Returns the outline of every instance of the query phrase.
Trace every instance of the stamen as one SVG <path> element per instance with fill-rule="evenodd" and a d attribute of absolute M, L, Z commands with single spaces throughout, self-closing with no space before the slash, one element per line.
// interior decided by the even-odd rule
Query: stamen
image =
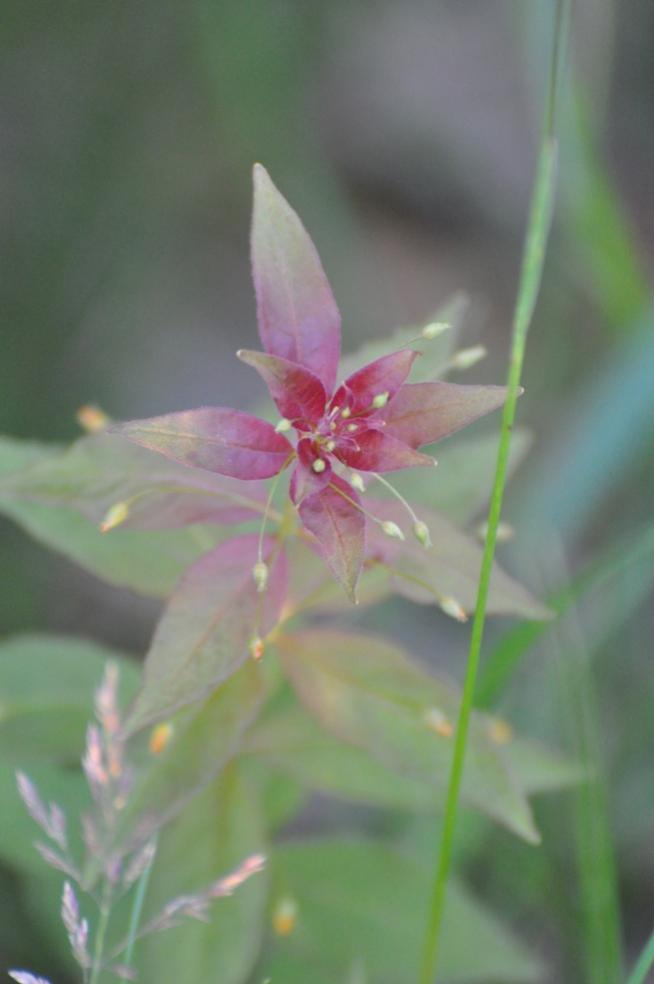
<path fill-rule="evenodd" d="M 373 399 L 372 403 L 373 409 L 380 409 L 384 407 L 387 403 L 389 399 L 390 393 L 386 391 L 376 395 Z"/>
<path fill-rule="evenodd" d="M 426 711 L 424 716 L 425 724 L 438 735 L 444 737 L 451 737 L 453 733 L 453 726 L 446 716 L 440 709 L 433 707 Z"/>
<path fill-rule="evenodd" d="M 462 371 L 470 368 L 487 356 L 487 349 L 481 345 L 459 350 L 454 354 L 449 363 L 450 368 Z"/>
<path fill-rule="evenodd" d="M 361 476 L 357 473 L 352 473 L 350 477 L 350 482 L 355 489 L 361 493 L 363 493 L 367 490 L 364 482 Z"/>
<path fill-rule="evenodd" d="M 412 521 L 413 525 L 412 529 L 415 537 L 426 549 L 431 546 L 430 533 L 427 524 L 420 520 L 411 506 L 401 493 L 382 476 L 377 473 L 372 473 L 374 477 L 390 491 L 401 503 L 407 511 Z"/>
<path fill-rule="evenodd" d="M 88 404 L 80 407 L 76 413 L 76 419 L 79 425 L 88 433 L 94 434 L 104 430 L 110 422 L 110 418 L 97 406 L 92 404 Z"/>
<path fill-rule="evenodd" d="M 396 523 L 392 521 L 387 520 L 381 522 L 381 529 L 387 536 L 404 541 L 405 539 L 404 533 Z"/>
<path fill-rule="evenodd" d="M 258 593 L 263 593 L 267 588 L 269 573 L 269 569 L 266 563 L 262 561 L 258 561 L 254 566 L 252 570 L 252 574 Z"/>
<path fill-rule="evenodd" d="M 332 439 L 329 439 L 325 444 L 325 448 L 327 452 L 333 452 L 336 447 L 336 441 Z"/>
<path fill-rule="evenodd" d="M 253 568 L 253 577 L 257 586 L 257 590 L 262 593 L 265 589 L 266 585 L 262 588 L 259 587 L 260 579 L 263 568 L 266 568 L 266 583 L 267 585 L 267 568 L 263 560 L 263 542 L 266 525 L 271 509 L 273 499 L 282 474 L 288 465 L 295 456 L 297 452 L 293 451 L 288 457 L 273 480 L 264 509 L 259 535 L 257 551 L 257 560 Z M 258 568 L 259 574 L 255 573 Z"/>
<path fill-rule="evenodd" d="M 421 337 L 427 340 L 432 340 L 451 328 L 450 324 L 446 322 L 432 322 L 425 325 L 421 332 Z"/>
<path fill-rule="evenodd" d="M 264 654 L 265 650 L 265 645 L 263 640 L 258 636 L 254 636 L 249 643 L 249 652 L 252 659 L 256 662 L 260 661 Z"/>
<path fill-rule="evenodd" d="M 275 431 L 278 433 L 284 433 L 289 431 L 292 427 L 292 423 L 288 418 L 283 418 L 276 424 Z"/>
<path fill-rule="evenodd" d="M 121 501 L 110 507 L 101 523 L 99 528 L 102 533 L 106 533 L 124 523 L 128 517 L 130 509 L 129 501 Z"/>
<path fill-rule="evenodd" d="M 355 432 L 358 428 L 358 424 L 354 423 L 351 423 L 347 425 L 346 430 L 351 433 Z"/>
<path fill-rule="evenodd" d="M 323 473 L 326 469 L 326 463 L 323 459 L 317 458 L 312 464 L 312 470 L 317 474 Z"/>
<path fill-rule="evenodd" d="M 344 420 L 345 419 L 349 418 L 351 415 L 351 410 L 348 406 L 342 409 L 341 416 Z"/>
<path fill-rule="evenodd" d="M 464 609 L 456 599 L 450 596 L 444 596 L 439 599 L 440 607 L 444 613 L 460 622 L 466 622 L 468 617 Z"/>

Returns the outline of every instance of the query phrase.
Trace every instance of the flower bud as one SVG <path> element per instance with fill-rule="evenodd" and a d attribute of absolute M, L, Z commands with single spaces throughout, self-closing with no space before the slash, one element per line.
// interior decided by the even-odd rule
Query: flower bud
<path fill-rule="evenodd" d="M 106 429 L 111 419 L 98 407 L 92 404 L 88 404 L 81 407 L 77 410 L 76 417 L 78 424 L 88 433 L 94 434 Z"/>
<path fill-rule="evenodd" d="M 380 409 L 384 407 L 387 403 L 390 395 L 388 391 L 386 391 L 376 395 L 373 399 L 372 404 L 373 408 Z"/>
<path fill-rule="evenodd" d="M 123 501 L 117 503 L 110 507 L 100 525 L 100 532 L 106 533 L 124 523 L 129 514 L 129 506 L 127 502 Z"/>
<path fill-rule="evenodd" d="M 492 718 L 488 725 L 488 733 L 492 741 L 500 746 L 508 743 L 513 739 L 513 729 L 509 723 L 503 719 L 499 718 Z"/>
<path fill-rule="evenodd" d="M 465 370 L 470 368 L 487 356 L 487 349 L 483 346 L 479 345 L 470 348 L 462 349 L 455 353 L 450 362 L 451 367 L 458 370 Z"/>
<path fill-rule="evenodd" d="M 500 521 L 497 527 L 496 536 L 497 543 L 502 543 L 510 541 L 515 534 L 515 532 L 512 526 L 506 522 Z M 488 523 L 485 521 L 477 527 L 477 534 L 480 540 L 484 542 L 486 538 L 488 529 Z"/>
<path fill-rule="evenodd" d="M 292 425 L 290 420 L 286 418 L 282 418 L 276 425 L 275 430 L 278 433 L 283 433 L 287 432 L 291 429 Z"/>
<path fill-rule="evenodd" d="M 421 333 L 422 337 L 427 340 L 432 340 L 451 328 L 450 324 L 446 322 L 431 322 L 424 326 Z"/>
<path fill-rule="evenodd" d="M 429 709 L 425 712 L 424 721 L 428 728 L 440 736 L 448 738 L 452 736 L 454 730 L 452 724 L 446 716 L 440 709 L 434 707 Z"/>
<path fill-rule="evenodd" d="M 265 562 L 259 560 L 254 566 L 252 570 L 252 576 L 257 588 L 257 592 L 262 593 L 266 590 L 268 582 L 269 569 Z"/>
<path fill-rule="evenodd" d="M 351 473 L 350 480 L 351 484 L 355 489 L 361 493 L 363 493 L 367 490 L 364 482 L 361 476 L 357 473 Z"/>
<path fill-rule="evenodd" d="M 287 936 L 291 934 L 295 927 L 297 919 L 297 905 L 294 899 L 288 896 L 283 896 L 277 903 L 274 908 L 272 918 L 273 931 L 279 936 Z"/>
<path fill-rule="evenodd" d="M 440 606 L 443 612 L 453 618 L 460 622 L 465 622 L 469 619 L 464 609 L 456 599 L 450 596 L 443 596 L 440 600 Z"/>
<path fill-rule="evenodd" d="M 155 755 L 163 752 L 168 745 L 173 734 L 173 727 L 170 723 L 162 722 L 153 728 L 151 732 L 148 745 L 150 753 Z"/>
<path fill-rule="evenodd" d="M 418 520 L 413 524 L 413 532 L 416 539 L 420 542 L 423 547 L 427 548 L 431 547 L 430 530 L 425 522 Z"/>
<path fill-rule="evenodd" d="M 255 636 L 250 642 L 249 647 L 249 651 L 251 658 L 257 662 L 263 657 L 265 650 L 265 645 L 263 640 L 259 636 Z"/>
<path fill-rule="evenodd" d="M 394 521 L 386 521 L 382 522 L 381 527 L 383 531 L 387 536 L 404 541 L 405 537 L 401 529 Z"/>

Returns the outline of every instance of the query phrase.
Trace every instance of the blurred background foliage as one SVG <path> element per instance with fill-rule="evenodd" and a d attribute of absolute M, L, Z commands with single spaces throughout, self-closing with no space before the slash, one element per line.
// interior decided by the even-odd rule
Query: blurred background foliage
<path fill-rule="evenodd" d="M 247 248 L 251 162 L 260 159 L 305 221 L 319 248 L 343 314 L 346 349 L 422 319 L 459 287 L 473 296 L 462 343 L 486 345 L 490 357 L 468 375 L 472 382 L 504 378 L 510 319 L 533 165 L 552 12 L 549 0 L 408 0 L 400 5 L 382 0 L 202 0 L 123 3 L 7 1 L 3 18 L 0 102 L 3 278 L 0 430 L 24 438 L 67 440 L 76 436 L 75 410 L 94 401 L 116 417 L 138 417 L 204 404 L 246 405 L 259 397 L 258 379 L 232 355 L 239 346 L 257 346 Z M 592 827 L 598 811 L 559 795 L 537 811 L 545 845 L 537 851 L 480 821 L 466 827 L 461 859 L 474 883 L 549 960 L 553 981 L 581 981 L 580 933 L 599 946 L 586 901 L 594 895 L 573 840 L 599 836 L 600 876 L 610 881 L 614 843 L 627 953 L 633 956 L 652 927 L 654 866 L 652 537 L 654 477 L 654 300 L 648 285 L 654 234 L 654 63 L 651 58 L 654 7 L 646 0 L 577 0 L 563 122 L 558 206 L 541 297 L 529 343 L 519 422 L 533 433 L 533 447 L 512 484 L 505 515 L 517 533 L 500 557 L 542 596 L 553 594 L 567 614 L 555 628 L 493 623 L 481 696 L 527 730 L 576 751 L 602 774 L 610 833 Z M 30 628 L 66 631 L 137 652 L 145 650 L 158 605 L 99 582 L 4 523 L 0 620 L 3 634 Z M 459 676 L 468 635 L 442 615 L 397 601 L 373 616 L 374 626 L 399 638 Z M 8 868 L 0 881 L 2 936 L 29 955 L 27 901 L 15 906 L 15 876 Z M 567 727 L 592 694 L 591 735 Z M 315 809 L 329 830 L 330 807 L 320 801 Z M 435 629 L 441 642 L 435 658 L 428 639 Z"/>

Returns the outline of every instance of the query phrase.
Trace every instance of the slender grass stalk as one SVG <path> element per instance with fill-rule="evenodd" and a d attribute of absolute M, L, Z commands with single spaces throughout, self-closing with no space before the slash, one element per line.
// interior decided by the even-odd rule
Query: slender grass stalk
<path fill-rule="evenodd" d="M 654 932 L 653 932 L 642 951 L 640 956 L 627 981 L 627 984 L 645 984 L 649 970 L 654 967 Z"/>
<path fill-rule="evenodd" d="M 445 805 L 445 811 L 422 959 L 420 977 L 421 984 L 432 984 L 437 966 L 439 938 L 452 853 L 469 726 L 474 700 L 492 566 L 506 478 L 511 435 L 515 414 L 527 335 L 538 295 L 553 206 L 557 157 L 556 110 L 563 69 L 564 53 L 571 0 L 557 0 L 553 45 L 538 163 L 523 251 L 521 271 L 513 320 L 511 352 L 507 383 L 508 393 L 503 413 L 495 476 L 492 492 L 464 685 L 459 713 Z"/>
<path fill-rule="evenodd" d="M 124 961 L 127 966 L 131 967 L 133 958 L 133 954 L 144 903 L 156 852 L 153 852 L 151 859 L 142 873 L 137 883 L 131 912 Z"/>
<path fill-rule="evenodd" d="M 98 924 L 96 929 L 94 949 L 90 980 L 89 984 L 97 984 L 101 973 L 104 951 L 104 945 L 111 909 L 111 890 L 107 881 L 105 879 L 100 907 Z"/>

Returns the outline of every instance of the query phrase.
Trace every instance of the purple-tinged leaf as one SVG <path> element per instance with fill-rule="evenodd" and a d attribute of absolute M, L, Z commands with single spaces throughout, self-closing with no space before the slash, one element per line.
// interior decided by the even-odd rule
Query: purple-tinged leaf
<path fill-rule="evenodd" d="M 333 476 L 332 466 L 327 457 L 322 458 L 325 464 L 324 470 L 316 472 L 312 466 L 319 456 L 315 453 L 312 439 L 304 438 L 298 442 L 297 449 L 298 461 L 291 477 L 289 492 L 293 503 L 297 505 L 308 495 L 318 493 L 329 484 Z"/>
<path fill-rule="evenodd" d="M 317 422 L 323 414 L 327 400 L 325 389 L 319 378 L 312 372 L 303 366 L 274 355 L 241 349 L 236 354 L 244 362 L 258 371 L 269 389 L 272 398 L 283 417 L 291 421 Z"/>
<path fill-rule="evenodd" d="M 342 446 L 338 448 L 338 456 L 347 466 L 360 471 L 370 471 L 382 473 L 416 467 L 434 465 L 434 459 L 415 450 L 407 444 L 384 431 L 369 429 L 356 434 L 352 446 Z"/>
<path fill-rule="evenodd" d="M 505 402 L 507 391 L 505 387 L 464 385 L 438 381 L 404 385 L 382 413 L 387 424 L 386 433 L 401 440 L 415 448 L 441 440 L 501 406 Z"/>
<path fill-rule="evenodd" d="M 384 397 L 388 402 L 392 399 L 406 379 L 416 358 L 420 354 L 412 349 L 403 349 L 373 361 L 348 377 L 338 388 L 331 402 L 332 407 L 348 407 L 352 414 L 364 413 L 374 409 L 374 399 Z"/>
<path fill-rule="evenodd" d="M 365 517 L 361 509 L 359 496 L 349 484 L 336 476 L 332 476 L 330 485 L 321 491 L 304 499 L 299 506 L 299 514 L 305 528 L 315 536 L 320 552 L 333 574 L 342 585 L 351 601 L 356 602 L 356 590 L 363 563 L 365 547 Z"/>
<path fill-rule="evenodd" d="M 439 513 L 421 506 L 417 509 L 420 517 L 429 527 L 432 544 L 428 550 L 408 535 L 404 541 L 392 540 L 382 534 L 375 525 L 369 529 L 368 543 L 370 556 L 379 558 L 394 574 L 393 583 L 396 593 L 422 604 L 441 604 L 448 600 L 456 602 L 467 613 L 474 612 L 483 547 L 476 539 L 454 526 Z M 528 590 L 510 576 L 495 561 L 491 577 L 487 608 L 489 614 L 504 614 L 533 619 L 546 619 L 551 617 L 552 612 L 534 598 Z M 366 505 L 375 516 L 406 526 L 406 516 L 402 506 L 397 502 L 366 497 Z"/>
<path fill-rule="evenodd" d="M 302 703 L 326 730 L 343 740 L 364 749 L 382 764 L 400 774 L 429 784 L 435 791 L 446 787 L 452 752 L 453 724 L 456 720 L 460 696 L 451 685 L 427 673 L 399 647 L 380 638 L 326 630 L 312 630 L 278 637 L 276 643 L 284 668 Z M 466 802 L 498 820 L 519 835 L 532 842 L 538 841 L 527 799 L 516 782 L 503 754 L 504 749 L 489 740 L 486 715 L 474 714 L 471 725 L 462 794 Z"/>
<path fill-rule="evenodd" d="M 252 270 L 257 303 L 259 331 L 264 349 L 269 353 L 299 364 L 314 372 L 322 381 L 328 394 L 332 392 L 336 379 L 340 349 L 340 315 L 315 247 L 297 215 L 276 188 L 264 168 L 257 164 L 254 168 L 254 205 L 251 240 Z"/>
<path fill-rule="evenodd" d="M 179 707 L 205 697 L 239 668 L 248 657 L 248 645 L 254 635 L 263 636 L 275 625 L 286 595 L 288 563 L 275 538 L 265 537 L 263 556 L 270 569 L 268 589 L 264 595 L 258 595 L 252 573 L 257 557 L 258 535 L 250 534 L 226 542 L 202 557 L 188 569 L 171 598 L 157 627 L 144 667 L 142 685 L 124 727 L 128 734 L 171 714 Z"/>
<path fill-rule="evenodd" d="M 197 409 L 112 425 L 110 431 L 189 467 L 200 468 L 234 478 L 248 480 L 269 478 L 281 470 L 293 452 L 291 445 L 271 424 L 249 414 L 229 408 L 204 407 Z"/>

